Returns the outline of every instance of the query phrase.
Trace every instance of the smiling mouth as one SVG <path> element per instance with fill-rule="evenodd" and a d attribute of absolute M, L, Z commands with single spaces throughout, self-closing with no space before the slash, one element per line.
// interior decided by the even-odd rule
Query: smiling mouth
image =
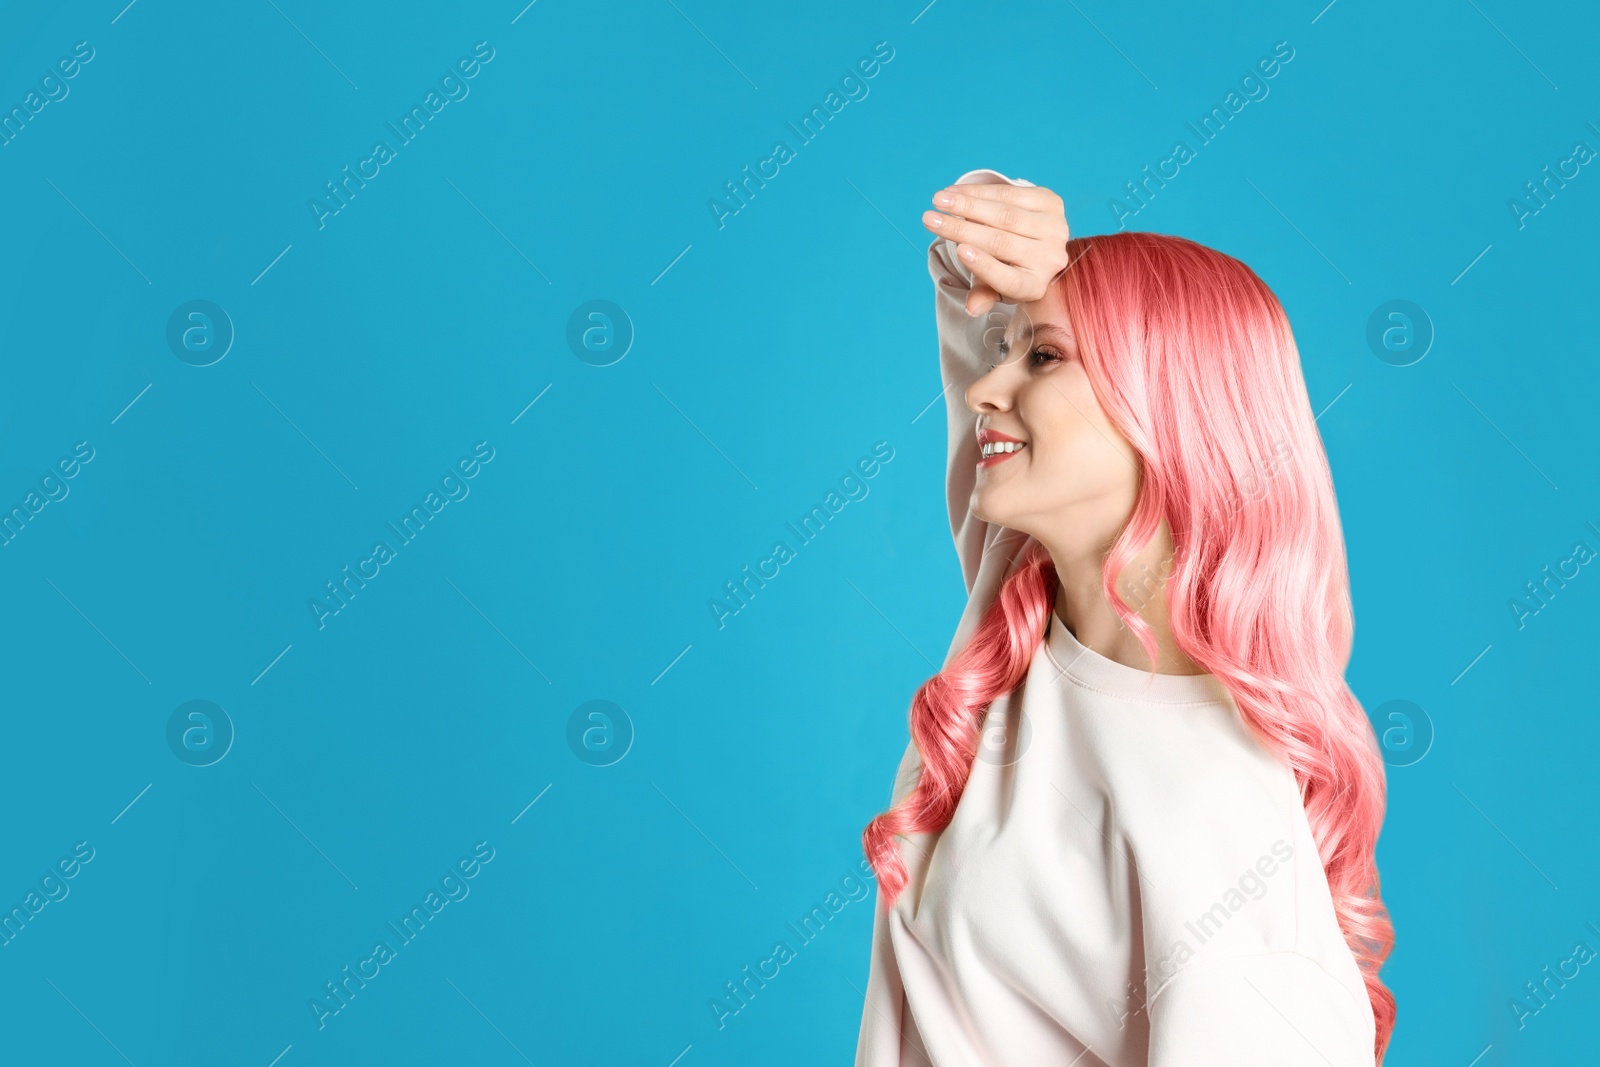
<path fill-rule="evenodd" d="M 992 442 L 981 447 L 981 456 L 976 465 L 980 467 L 988 467 L 993 466 L 1016 454 L 1025 448 L 1027 444 L 1014 442 Z"/>

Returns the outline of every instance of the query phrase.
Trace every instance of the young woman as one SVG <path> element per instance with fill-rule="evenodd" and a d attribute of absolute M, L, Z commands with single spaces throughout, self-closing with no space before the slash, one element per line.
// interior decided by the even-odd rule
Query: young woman
<path fill-rule="evenodd" d="M 949 423 L 948 512 L 969 599 L 943 669 L 918 689 L 890 809 L 869 823 L 862 840 L 880 884 L 857 1067 L 1016 1065 L 1200 1067 L 1370 1067 L 1381 1060 L 1396 1018 L 1394 1000 L 1377 975 L 1394 941 L 1373 857 L 1386 802 L 1383 765 L 1371 725 L 1344 680 L 1353 633 L 1345 555 L 1333 488 L 1286 315 L 1268 287 L 1243 263 L 1183 238 L 1134 231 L 1070 239 L 1061 198 L 1044 188 L 979 169 L 938 194 L 925 217 Z"/>

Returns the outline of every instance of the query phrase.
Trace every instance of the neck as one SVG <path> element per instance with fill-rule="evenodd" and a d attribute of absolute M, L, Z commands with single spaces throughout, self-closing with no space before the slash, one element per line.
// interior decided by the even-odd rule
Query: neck
<path fill-rule="evenodd" d="M 1146 672 L 1152 668 L 1142 643 L 1123 622 L 1101 591 L 1101 576 L 1106 554 L 1104 549 L 1086 552 L 1058 551 L 1058 546 L 1047 545 L 1060 582 L 1053 609 L 1081 644 L 1107 658 Z M 1167 580 L 1172 564 L 1171 533 L 1163 519 L 1155 536 L 1124 568 L 1115 580 L 1118 593 L 1152 630 L 1159 651 L 1154 670 L 1158 674 L 1189 675 L 1206 673 L 1173 641 L 1167 605 Z"/>

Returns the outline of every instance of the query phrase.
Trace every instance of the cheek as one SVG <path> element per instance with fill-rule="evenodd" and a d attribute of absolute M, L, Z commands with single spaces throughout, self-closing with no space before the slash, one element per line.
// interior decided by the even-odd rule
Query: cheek
<path fill-rule="evenodd" d="M 1094 403 L 1092 391 L 1080 390 L 1067 374 L 1057 374 L 1054 381 L 1041 382 L 1020 405 L 1035 464 L 1053 467 L 1080 462 L 1100 436 L 1098 425 L 1098 405 Z"/>
<path fill-rule="evenodd" d="M 1076 493 L 1116 489 L 1135 482 L 1136 470 L 1120 433 L 1109 422 L 1080 370 L 1080 380 L 1070 380 L 1066 374 L 1054 376 L 1063 380 L 1045 384 L 1026 414 L 1034 472 Z"/>

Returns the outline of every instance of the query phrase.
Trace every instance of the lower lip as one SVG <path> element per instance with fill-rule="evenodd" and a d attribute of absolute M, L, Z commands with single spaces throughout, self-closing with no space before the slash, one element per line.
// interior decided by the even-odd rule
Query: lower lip
<path fill-rule="evenodd" d="M 997 453 L 985 458 L 980 458 L 976 465 L 980 468 L 993 466 L 1005 460 L 1020 454 L 1021 451 L 1025 450 L 1025 447 L 1011 452 L 1001 453 Z"/>

